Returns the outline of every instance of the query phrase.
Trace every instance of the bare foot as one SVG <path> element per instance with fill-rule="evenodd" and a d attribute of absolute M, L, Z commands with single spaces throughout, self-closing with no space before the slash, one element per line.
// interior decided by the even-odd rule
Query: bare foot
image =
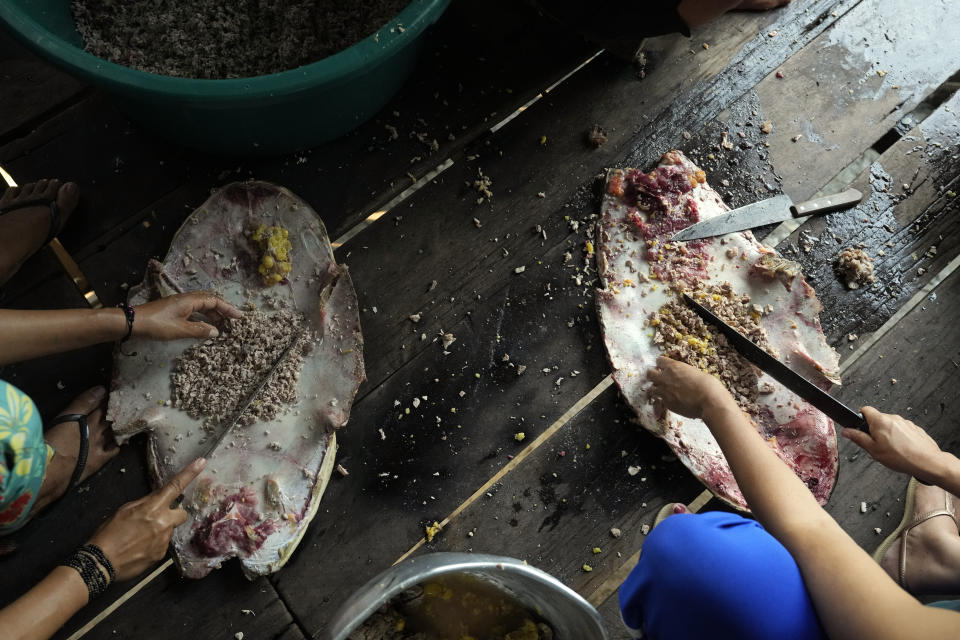
<path fill-rule="evenodd" d="M 79 429 L 76 422 L 64 422 L 53 426 L 45 432 L 45 439 L 55 450 L 55 454 L 48 464 L 45 476 L 32 511 L 37 512 L 64 494 L 69 487 L 69 483 L 76 467 L 80 441 Z M 120 451 L 114 440 L 112 433 L 104 420 L 103 402 L 106 391 L 102 386 L 90 389 L 77 396 L 64 410 L 61 415 L 71 413 L 88 414 L 89 436 L 89 449 L 87 461 L 80 479 L 81 483 L 98 470 Z"/>
<path fill-rule="evenodd" d="M 912 594 L 945 594 L 960 591 L 960 537 L 957 524 L 947 515 L 938 515 L 910 529 L 906 534 L 906 568 L 903 585 Z M 917 484 L 914 507 L 911 521 L 918 516 L 945 509 L 945 491 L 939 487 Z M 880 564 L 889 575 L 899 583 L 901 545 L 904 533 L 900 535 L 884 556 Z M 960 506 L 960 500 L 947 494 L 955 512 Z"/>
<path fill-rule="evenodd" d="M 739 10 L 760 11 L 766 11 L 790 4 L 791 0 L 743 0 L 735 7 Z"/>
<path fill-rule="evenodd" d="M 52 220 L 49 206 L 44 204 L 12 210 L 5 214 L 0 214 L 0 285 L 4 284 L 20 267 L 25 260 L 39 250 L 51 231 Z M 11 187 L 6 189 L 0 197 L 0 209 L 4 209 L 29 200 L 44 198 L 49 199 L 56 199 L 60 214 L 60 226 L 64 224 L 77 205 L 79 190 L 74 182 L 63 184 L 58 180 L 41 180 L 19 187 Z"/>

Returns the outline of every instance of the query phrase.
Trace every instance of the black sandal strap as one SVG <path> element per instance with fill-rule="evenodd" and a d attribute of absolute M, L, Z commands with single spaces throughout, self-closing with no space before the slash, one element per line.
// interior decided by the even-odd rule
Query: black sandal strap
<path fill-rule="evenodd" d="M 59 234 L 61 225 L 61 216 L 59 207 L 55 198 L 49 202 L 50 224 L 48 234 L 43 244 L 45 246 L 48 244 Z"/>
<path fill-rule="evenodd" d="M 89 450 L 89 427 L 86 414 L 64 414 L 54 418 L 52 424 L 58 424 L 66 422 L 77 422 L 79 427 L 80 435 L 80 444 L 78 452 L 76 466 L 70 480 L 70 486 L 78 485 L 87 461 Z"/>
<path fill-rule="evenodd" d="M 50 215 L 50 224 L 47 237 L 43 244 L 44 246 L 57 236 L 60 230 L 61 214 L 56 198 L 43 197 L 41 198 L 34 198 L 22 201 L 16 201 L 5 207 L 0 207 L 0 216 L 22 209 L 42 205 L 47 205 Z"/>

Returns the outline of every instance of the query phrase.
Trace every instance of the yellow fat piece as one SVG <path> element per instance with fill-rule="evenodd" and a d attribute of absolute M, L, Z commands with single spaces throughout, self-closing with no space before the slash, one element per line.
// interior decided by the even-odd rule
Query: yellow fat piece
<path fill-rule="evenodd" d="M 289 240 L 289 231 L 281 227 L 261 224 L 254 231 L 251 237 L 257 244 L 262 255 L 258 270 L 261 275 L 266 286 L 271 286 L 280 282 L 292 269 L 290 254 L 292 246 Z"/>

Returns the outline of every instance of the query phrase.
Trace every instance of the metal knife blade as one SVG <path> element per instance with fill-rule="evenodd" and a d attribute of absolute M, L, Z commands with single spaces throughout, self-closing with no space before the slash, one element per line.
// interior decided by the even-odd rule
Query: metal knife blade
<path fill-rule="evenodd" d="M 866 420 L 859 412 L 855 412 L 766 352 L 734 328 L 728 325 L 706 308 L 684 292 L 683 299 L 701 318 L 718 329 L 727 338 L 737 351 L 749 361 L 829 417 L 835 422 L 843 426 L 869 432 Z"/>
<path fill-rule="evenodd" d="M 275 373 L 303 334 L 305 330 L 300 330 L 294 336 L 291 341 L 284 349 L 268 371 L 257 385 L 238 408 L 227 427 L 223 431 L 206 451 L 202 457 L 209 459 L 216 450 L 225 439 L 233 430 L 246 410 L 247 410 L 272 379 Z"/>
<path fill-rule="evenodd" d="M 676 233 L 671 237 L 671 241 L 687 241 L 711 237 L 758 227 L 793 218 L 797 218 L 836 211 L 854 206 L 862 200 L 862 195 L 857 189 L 849 189 L 843 192 L 817 198 L 796 204 L 786 194 L 756 202 L 698 222 Z"/>

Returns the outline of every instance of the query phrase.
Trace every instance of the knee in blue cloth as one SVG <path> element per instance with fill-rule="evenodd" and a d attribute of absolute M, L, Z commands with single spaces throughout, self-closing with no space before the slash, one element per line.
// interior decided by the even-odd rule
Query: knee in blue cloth
<path fill-rule="evenodd" d="M 712 512 L 699 515 L 681 514 L 668 517 L 647 537 L 637 566 L 621 587 L 620 602 L 625 624 L 634 629 L 643 628 L 649 638 L 729 637 L 734 638 L 824 638 L 798 569 L 790 554 L 756 522 L 734 514 Z"/>

